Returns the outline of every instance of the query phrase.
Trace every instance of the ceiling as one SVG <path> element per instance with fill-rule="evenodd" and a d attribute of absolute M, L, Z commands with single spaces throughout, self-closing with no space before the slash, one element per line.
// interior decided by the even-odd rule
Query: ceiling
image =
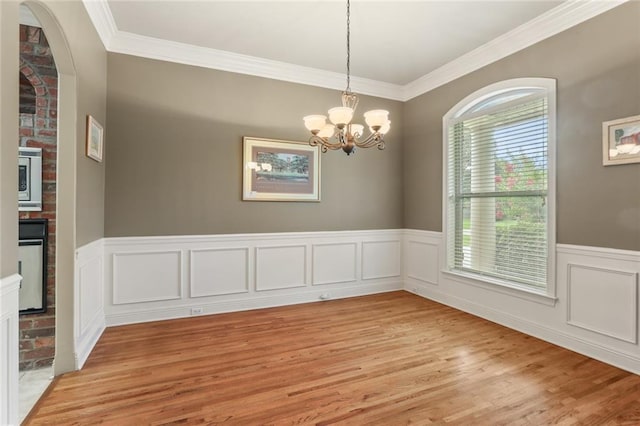
<path fill-rule="evenodd" d="M 253 1 L 233 0 L 168 1 L 164 0 L 82 0 L 105 46 L 109 51 L 342 90 L 346 87 L 346 1 L 326 0 Z M 599 0 L 561 1 L 534 0 L 488 1 L 351 0 L 351 60 L 352 88 L 359 93 L 400 100 L 407 100 L 520 50 L 614 7 L 626 0 Z"/>
<path fill-rule="evenodd" d="M 118 30 L 204 47 L 335 72 L 346 72 L 346 1 L 201 1 L 197 2 L 155 1 L 112 1 L 108 3 Z M 393 84 L 404 85 L 507 32 L 559 5 L 560 1 L 456 1 L 416 1 L 412 2 L 384 1 L 354 1 L 351 7 L 351 69 L 353 75 Z"/>

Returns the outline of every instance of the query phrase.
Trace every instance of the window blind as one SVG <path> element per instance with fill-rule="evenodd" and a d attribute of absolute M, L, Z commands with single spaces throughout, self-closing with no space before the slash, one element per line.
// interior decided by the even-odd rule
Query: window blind
<path fill-rule="evenodd" d="M 548 252 L 547 230 L 548 158 L 548 116 L 547 97 L 538 93 L 520 93 L 516 96 L 506 93 L 502 103 L 500 97 L 491 98 L 484 108 L 475 108 L 450 122 L 448 132 L 447 219 L 448 257 L 449 269 L 493 278 L 515 284 L 543 288 L 547 286 Z"/>

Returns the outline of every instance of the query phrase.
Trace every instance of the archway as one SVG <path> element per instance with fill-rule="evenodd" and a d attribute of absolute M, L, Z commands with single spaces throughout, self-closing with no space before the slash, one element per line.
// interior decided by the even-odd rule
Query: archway
<path fill-rule="evenodd" d="M 56 262 L 56 338 L 54 364 L 54 374 L 58 375 L 76 368 L 74 344 L 74 261 L 75 239 L 76 184 L 77 108 L 76 73 L 70 49 L 62 29 L 50 10 L 43 3 L 33 0 L 28 0 L 23 2 L 38 20 L 47 36 L 58 71 L 58 151 L 57 155 L 58 173 L 58 182 L 56 202 L 57 231 Z"/>

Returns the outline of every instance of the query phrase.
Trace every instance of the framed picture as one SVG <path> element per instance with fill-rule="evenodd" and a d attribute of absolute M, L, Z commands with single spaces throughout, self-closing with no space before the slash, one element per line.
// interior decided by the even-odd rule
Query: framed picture
<path fill-rule="evenodd" d="M 626 118 L 604 122 L 603 125 L 603 162 L 604 166 L 633 163 L 640 163 L 640 115 Z"/>
<path fill-rule="evenodd" d="M 260 201 L 320 201 L 320 185 L 319 178 L 320 162 L 319 147 L 313 147 L 306 143 L 248 137 L 243 137 L 243 200 Z"/>
<path fill-rule="evenodd" d="M 86 155 L 91 158 L 99 162 L 102 162 L 103 156 L 103 128 L 92 116 L 88 115 L 87 118 L 86 149 Z"/>

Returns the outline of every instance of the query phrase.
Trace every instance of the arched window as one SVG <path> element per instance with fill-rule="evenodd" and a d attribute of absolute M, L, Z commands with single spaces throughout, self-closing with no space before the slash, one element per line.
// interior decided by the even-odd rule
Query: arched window
<path fill-rule="evenodd" d="M 447 271 L 483 282 L 516 288 L 545 295 L 554 294 L 555 221 L 555 79 L 513 79 L 488 86 L 468 96 L 444 116 L 444 231 L 447 250 Z"/>

